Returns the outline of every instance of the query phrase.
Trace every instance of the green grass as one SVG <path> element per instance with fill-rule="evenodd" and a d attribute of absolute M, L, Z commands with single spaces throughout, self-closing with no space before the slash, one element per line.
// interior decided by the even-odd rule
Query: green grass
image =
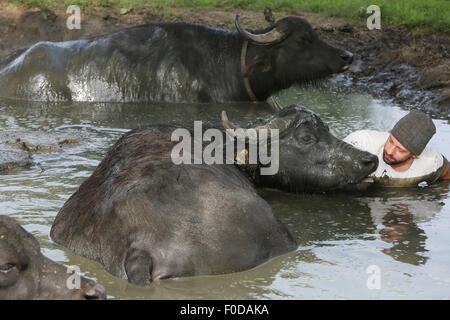
<path fill-rule="evenodd" d="M 94 7 L 116 7 L 139 10 L 147 6 L 170 7 L 224 7 L 234 9 L 245 9 L 262 10 L 268 3 L 273 11 L 288 11 L 305 9 L 327 15 L 347 18 L 352 22 L 365 23 L 367 16 L 365 9 L 370 5 L 374 4 L 379 6 L 381 10 L 382 27 L 385 22 L 397 25 L 403 24 L 415 27 L 422 26 L 427 26 L 434 30 L 446 32 L 450 32 L 450 0 L 444 0 L 64 0 L 60 1 L 54 0 L 7 0 L 10 2 L 26 4 L 35 7 L 45 8 L 49 6 L 66 6 L 76 4 L 86 10 L 90 10 Z"/>

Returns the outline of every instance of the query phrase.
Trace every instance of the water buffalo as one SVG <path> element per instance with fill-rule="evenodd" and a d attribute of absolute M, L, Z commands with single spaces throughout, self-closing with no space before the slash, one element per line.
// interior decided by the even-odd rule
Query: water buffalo
<path fill-rule="evenodd" d="M 167 125 L 154 125 L 131 131 L 119 139 L 92 174 L 67 201 L 59 212 L 52 226 L 50 234 L 53 240 L 78 254 L 101 262 L 109 272 L 136 284 L 147 284 L 155 279 L 196 275 L 228 273 L 252 268 L 271 258 L 296 249 L 295 241 L 269 205 L 257 193 L 254 187 L 267 186 L 291 191 L 336 189 L 348 184 L 357 183 L 377 168 L 377 157 L 357 149 L 333 137 L 318 116 L 305 108 L 293 105 L 282 110 L 260 125 L 257 129 L 283 127 L 268 143 L 273 144 L 275 137 L 279 137 L 279 170 L 272 178 L 264 178 L 260 173 L 264 166 L 245 161 L 245 156 L 235 164 L 175 164 L 172 157 L 174 148 L 178 144 L 170 139 L 174 131 L 181 128 Z M 224 114 L 223 125 L 228 128 L 231 124 Z M 234 140 L 244 139 L 245 145 L 251 143 L 241 136 L 235 135 Z M 242 152 L 236 149 L 234 155 L 236 162 Z M 222 130 L 221 134 L 228 139 L 228 130 Z"/>
<path fill-rule="evenodd" d="M 10 54 L 0 65 L 0 96 L 23 98 L 33 100 L 122 101 L 210 102 L 264 100 L 273 94 L 294 84 L 300 84 L 347 70 L 352 60 L 352 53 L 331 46 L 320 39 L 306 20 L 296 17 L 288 17 L 281 19 L 266 29 L 250 32 L 244 29 L 236 16 L 235 22 L 238 32 L 211 28 L 203 25 L 182 22 L 150 24 L 127 29 L 108 35 L 89 39 L 61 42 L 40 42 L 28 48 Z"/>
<path fill-rule="evenodd" d="M 69 289 L 66 283 L 71 274 L 67 272 L 67 268 L 50 260 L 41 254 L 39 244 L 35 238 L 21 227 L 14 219 L 7 216 L 0 215 L 0 300 L 11 299 L 15 300 L 20 299 L 106 299 L 105 290 L 103 286 L 96 284 L 94 280 L 89 280 L 83 277 L 80 278 L 80 289 Z"/>

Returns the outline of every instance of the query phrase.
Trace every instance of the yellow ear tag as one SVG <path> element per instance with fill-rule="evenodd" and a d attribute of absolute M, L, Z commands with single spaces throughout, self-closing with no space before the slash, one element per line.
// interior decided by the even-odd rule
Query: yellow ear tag
<path fill-rule="evenodd" d="M 237 153 L 235 160 L 241 164 L 245 164 L 248 163 L 248 150 L 246 149 L 244 149 Z"/>

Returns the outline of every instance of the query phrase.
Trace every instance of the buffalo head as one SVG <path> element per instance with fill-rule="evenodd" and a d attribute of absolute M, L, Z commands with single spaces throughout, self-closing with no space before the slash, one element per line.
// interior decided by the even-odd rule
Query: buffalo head
<path fill-rule="evenodd" d="M 71 275 L 67 268 L 54 262 L 42 255 L 38 242 L 31 234 L 26 231 L 13 219 L 6 216 L 0 215 L 0 300 L 9 299 L 15 300 L 20 299 L 71 299 L 106 299 L 105 288 L 94 281 L 80 276 L 79 287 L 78 289 L 75 281 L 73 290 L 67 284 Z"/>
<path fill-rule="evenodd" d="M 378 165 L 378 158 L 374 155 L 356 148 L 337 138 L 329 132 L 329 127 L 313 112 L 306 108 L 296 105 L 291 105 L 282 109 L 268 119 L 253 127 L 258 133 L 262 129 L 278 129 L 278 140 L 279 148 L 278 171 L 272 175 L 260 175 L 261 164 L 255 166 L 247 165 L 242 166 L 243 170 L 249 172 L 258 186 L 275 188 L 292 192 L 313 191 L 325 191 L 343 189 L 348 189 L 351 185 L 361 187 L 361 181 L 376 169 Z M 222 120 L 225 128 L 232 127 L 224 112 Z M 247 139 L 248 144 L 256 142 L 245 136 L 238 136 L 237 139 Z M 269 140 L 269 144 L 273 142 Z"/>
<path fill-rule="evenodd" d="M 245 30 L 240 24 L 238 14 L 235 20 L 235 24 L 239 34 L 247 40 L 249 44 L 245 67 L 243 71 L 244 76 L 250 78 L 252 88 L 258 99 L 265 99 L 273 93 L 292 85 L 305 83 L 347 70 L 353 59 L 353 55 L 349 52 L 332 46 L 321 40 L 311 26 L 306 20 L 296 17 L 286 17 L 276 22 L 268 28 L 263 30 L 252 32 Z"/>

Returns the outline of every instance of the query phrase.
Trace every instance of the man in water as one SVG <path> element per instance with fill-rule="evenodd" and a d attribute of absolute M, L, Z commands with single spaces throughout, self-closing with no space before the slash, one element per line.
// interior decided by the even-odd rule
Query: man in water
<path fill-rule="evenodd" d="M 367 151 L 378 156 L 379 160 L 379 165 L 376 171 L 369 175 L 375 183 L 392 186 L 411 186 L 426 182 L 428 185 L 435 182 L 440 179 L 450 179 L 449 161 L 441 153 L 425 147 L 436 131 L 436 127 L 430 118 L 424 112 L 413 110 L 397 122 L 397 123 L 390 132 L 382 132 L 370 130 L 361 130 L 352 133 L 343 140 L 362 150 Z"/>

